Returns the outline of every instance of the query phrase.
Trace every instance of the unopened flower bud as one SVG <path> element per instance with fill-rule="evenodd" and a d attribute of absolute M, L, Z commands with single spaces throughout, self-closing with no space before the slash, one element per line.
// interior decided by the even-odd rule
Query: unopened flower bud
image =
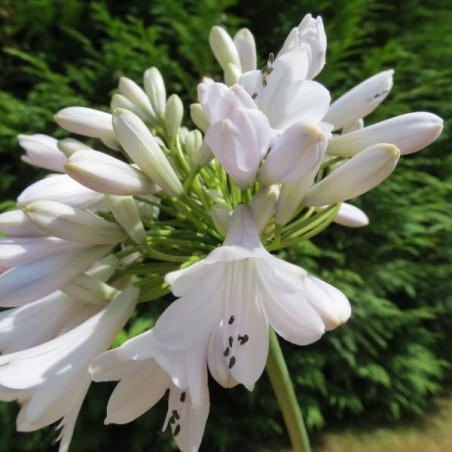
<path fill-rule="evenodd" d="M 78 140 L 70 138 L 66 138 L 58 141 L 57 145 L 61 152 L 68 158 L 73 154 L 78 151 L 91 149 L 90 147 Z"/>
<path fill-rule="evenodd" d="M 61 203 L 52 201 L 37 201 L 28 205 L 23 209 L 26 214 L 35 224 L 49 235 L 61 238 L 70 241 L 90 244 L 95 245 L 112 244 L 123 240 L 125 235 L 123 230 L 116 224 L 105 220 L 91 213 L 84 210 Z"/>
<path fill-rule="evenodd" d="M 193 130 L 188 133 L 185 138 L 185 150 L 191 162 L 194 162 L 198 153 L 203 142 L 203 138 L 201 132 L 198 130 Z"/>
<path fill-rule="evenodd" d="M 256 225 L 259 235 L 263 232 L 267 226 L 268 223 L 273 216 L 275 209 L 280 189 L 276 184 L 271 186 L 266 186 L 260 189 L 253 197 L 251 201 L 250 206 Z"/>
<path fill-rule="evenodd" d="M 370 114 L 387 96 L 393 85 L 393 70 L 387 70 L 371 77 L 365 80 L 343 95 L 331 104 L 324 121 L 334 124 L 334 130 L 340 129 L 353 122 Z"/>
<path fill-rule="evenodd" d="M 110 104 L 112 111 L 118 108 L 122 108 L 131 111 L 139 117 L 144 121 L 149 120 L 149 115 L 141 109 L 125 96 L 121 94 L 113 94 Z"/>
<path fill-rule="evenodd" d="M 173 93 L 168 99 L 166 104 L 165 115 L 164 114 L 166 131 L 169 137 L 172 138 L 176 136 L 181 125 L 184 111 L 182 102 L 179 96 Z"/>
<path fill-rule="evenodd" d="M 113 125 L 119 141 L 127 153 L 146 175 L 159 186 L 173 196 L 179 196 L 183 191 L 183 187 L 176 173 L 172 167 L 166 156 L 145 124 L 135 115 L 131 112 L 122 109 L 118 109 L 114 111 L 113 121 Z"/>
<path fill-rule="evenodd" d="M 149 119 L 155 122 L 156 118 L 155 112 L 148 97 L 142 88 L 136 83 L 132 80 L 126 77 L 121 77 L 118 86 L 120 93 L 132 102 L 132 104 L 142 111 L 147 115 Z"/>
<path fill-rule="evenodd" d="M 53 171 L 64 172 L 63 166 L 66 160 L 66 156 L 58 149 L 56 139 L 47 135 L 37 134 L 32 135 L 19 135 L 18 137 L 20 146 L 25 149 L 26 154 L 20 158 L 26 163 Z"/>
<path fill-rule="evenodd" d="M 231 86 L 237 83 L 241 75 L 241 71 L 238 67 L 231 63 L 229 63 L 226 67 L 224 71 L 224 78 L 226 85 Z"/>
<path fill-rule="evenodd" d="M 61 291 L 77 300 L 83 300 L 83 302 L 98 305 L 102 305 L 116 297 L 120 292 L 119 290 L 85 273 L 82 273 L 65 285 L 61 287 Z"/>
<path fill-rule="evenodd" d="M 208 119 L 200 103 L 195 103 L 190 105 L 190 116 L 195 125 L 203 132 L 205 133 L 208 129 L 210 124 L 209 123 Z"/>
<path fill-rule="evenodd" d="M 239 30 L 234 37 L 233 41 L 238 52 L 241 64 L 241 68 L 243 72 L 256 70 L 257 59 L 256 52 L 256 46 L 253 34 L 246 28 L 242 28 L 244 29 Z"/>
<path fill-rule="evenodd" d="M 116 142 L 116 139 L 112 124 L 112 115 L 102 111 L 84 107 L 67 107 L 59 111 L 54 118 L 59 126 L 71 132 L 85 136 L 102 139 L 106 141 Z"/>
<path fill-rule="evenodd" d="M 164 81 L 158 69 L 154 67 L 152 67 L 145 72 L 143 81 L 144 83 L 144 88 L 154 110 L 159 116 L 163 116 L 165 112 L 166 100 L 166 91 Z"/>
<path fill-rule="evenodd" d="M 126 196 L 129 195 L 140 195 L 153 193 L 158 190 L 155 185 L 143 172 L 131 165 L 104 153 L 92 150 L 85 150 L 74 153 L 69 159 L 65 166 L 66 173 L 81 184 L 101 193 Z"/>
<path fill-rule="evenodd" d="M 209 43 L 213 53 L 218 62 L 224 71 L 229 63 L 231 63 L 238 67 L 241 71 L 241 65 L 239 55 L 233 41 L 228 33 L 222 28 L 218 26 L 214 26 L 211 30 L 209 37 Z"/>
<path fill-rule="evenodd" d="M 377 144 L 366 149 L 352 158 L 330 174 L 324 179 L 309 189 L 306 196 L 303 200 L 304 204 L 310 206 L 322 206 L 344 201 L 360 195 L 370 190 L 381 183 L 385 179 L 389 176 L 394 169 L 400 156 L 400 151 L 396 146 L 389 144 Z"/>
<path fill-rule="evenodd" d="M 224 235 L 226 235 L 229 223 L 230 218 L 232 213 L 232 209 L 224 204 L 218 204 L 211 207 L 211 216 L 217 230 Z"/>
<path fill-rule="evenodd" d="M 137 243 L 143 246 L 146 246 L 146 235 L 143 223 L 142 223 L 139 211 L 133 196 L 120 196 L 106 195 L 106 199 L 109 207 L 112 212 L 114 217 L 130 237 Z"/>
<path fill-rule="evenodd" d="M 416 152 L 433 142 L 439 135 L 443 128 L 443 120 L 436 115 L 426 112 L 416 112 L 402 115 L 383 121 L 348 134 L 335 137 L 329 142 L 327 152 L 328 154 L 344 157 L 350 157 L 360 152 L 368 147 L 378 143 L 390 143 L 399 148 L 401 155 L 404 155 Z"/>
<path fill-rule="evenodd" d="M 369 224 L 369 219 L 365 213 L 362 210 L 355 206 L 344 202 L 342 203 L 338 212 L 333 220 L 336 223 L 343 226 L 354 228 L 362 227 Z M 318 212 L 328 207 L 329 206 L 323 206 L 315 208 Z"/>
<path fill-rule="evenodd" d="M 203 141 L 201 147 L 200 147 L 195 159 L 195 168 L 199 169 L 204 167 L 210 163 L 210 162 L 214 157 L 214 156 L 210 148 L 205 141 Z"/>

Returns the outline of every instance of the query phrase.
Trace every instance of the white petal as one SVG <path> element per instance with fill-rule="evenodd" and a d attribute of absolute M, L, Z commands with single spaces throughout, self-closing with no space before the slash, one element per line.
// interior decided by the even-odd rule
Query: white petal
<path fill-rule="evenodd" d="M 1 231 L 11 236 L 26 237 L 37 237 L 46 235 L 42 230 L 35 226 L 22 210 L 14 210 L 12 211 L 8 211 L 0 214 L 0 231 Z"/>
<path fill-rule="evenodd" d="M 65 322 L 81 308 L 82 302 L 77 301 L 70 298 L 61 292 L 56 291 L 41 299 L 19 308 L 11 309 L 4 311 L 0 313 L 0 353 L 7 354 L 33 347 L 50 340 L 57 336 Z"/>
<path fill-rule="evenodd" d="M 244 110 L 240 109 L 230 119 L 226 119 L 210 127 L 205 137 L 206 142 L 227 172 L 241 189 L 245 189 L 254 183 L 257 171 L 260 161 L 265 154 L 268 148 L 270 137 L 270 128 L 266 117 L 260 112 L 256 110 Z"/>
<path fill-rule="evenodd" d="M 73 250 L 64 251 L 33 261 L 12 269 L 0 275 L 0 307 L 12 307 L 21 306 L 29 302 L 34 301 L 54 291 L 91 266 L 93 262 L 104 256 L 109 250 L 111 246 L 91 246 Z"/>
<path fill-rule="evenodd" d="M 328 154 L 336 155 L 346 157 L 353 156 L 369 146 L 379 143 L 389 143 L 394 145 L 400 149 L 401 155 L 405 155 L 418 151 L 433 142 L 440 134 L 443 128 L 443 120 L 439 117 L 431 113 L 423 112 L 416 112 L 402 115 L 383 121 L 348 134 L 339 136 L 330 140 L 327 151 Z"/>
<path fill-rule="evenodd" d="M 154 328 L 154 333 L 157 339 L 166 346 L 169 350 L 179 350 L 188 348 L 191 345 L 207 338 L 210 333 L 220 322 L 223 308 L 223 295 L 221 289 L 223 266 L 220 263 L 212 268 L 205 280 L 195 286 L 182 297 L 172 303 L 163 313 L 159 318 Z"/>
<path fill-rule="evenodd" d="M 344 294 L 333 286 L 321 280 L 310 275 L 307 275 L 306 282 L 303 294 L 307 300 L 320 316 L 324 323 L 326 330 L 331 330 L 348 320 L 351 314 L 351 309 L 350 304 Z"/>
<path fill-rule="evenodd" d="M 238 383 L 232 375 L 228 366 L 229 358 L 224 356 L 225 350 L 223 342 L 223 322 L 219 325 L 210 336 L 209 342 L 207 359 L 210 372 L 213 377 L 219 384 L 225 388 L 231 388 L 237 385 Z"/>
<path fill-rule="evenodd" d="M 367 116 L 386 98 L 393 85 L 393 70 L 388 70 L 377 74 L 362 82 L 332 103 L 324 120 L 334 125 L 335 130 L 340 129 L 347 125 Z"/>
<path fill-rule="evenodd" d="M 320 317 L 308 302 L 304 299 L 301 290 L 303 286 L 302 281 L 300 284 L 300 292 L 294 292 L 293 287 L 288 286 L 280 281 L 276 278 L 271 267 L 267 266 L 261 266 L 260 269 L 258 289 L 260 302 L 264 310 L 270 324 L 280 336 L 292 343 L 299 345 L 307 345 L 316 341 L 321 337 L 324 331 L 324 324 Z"/>
<path fill-rule="evenodd" d="M 72 249 L 79 247 L 80 245 L 73 242 L 63 240 L 53 237 L 18 237 L 14 238 L 0 238 L 0 267 L 11 268 L 25 263 L 34 260 L 47 256 L 56 252 Z"/>
<path fill-rule="evenodd" d="M 338 168 L 320 182 L 314 185 L 308 192 L 306 196 L 303 200 L 304 204 L 310 206 L 321 206 L 344 201 L 360 195 L 370 190 L 378 185 L 390 175 L 394 169 L 400 156 L 400 152 L 395 146 L 388 144 L 379 144 L 370 147 L 353 157 Z"/>

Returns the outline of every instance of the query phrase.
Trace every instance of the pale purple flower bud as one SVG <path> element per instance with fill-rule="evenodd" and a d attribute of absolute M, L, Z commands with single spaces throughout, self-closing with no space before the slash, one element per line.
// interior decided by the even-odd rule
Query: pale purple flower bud
<path fill-rule="evenodd" d="M 284 183 L 302 179 L 312 172 L 322 160 L 327 146 L 330 134 L 322 131 L 317 125 L 306 122 L 297 122 L 284 131 L 272 148 L 267 156 L 263 165 L 259 171 L 258 179 L 262 184 L 267 185 L 278 183 Z"/>

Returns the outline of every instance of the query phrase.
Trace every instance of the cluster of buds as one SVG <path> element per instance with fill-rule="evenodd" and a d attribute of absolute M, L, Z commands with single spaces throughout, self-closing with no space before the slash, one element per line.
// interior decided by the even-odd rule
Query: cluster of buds
<path fill-rule="evenodd" d="M 224 72 L 225 84 L 206 78 L 198 87 L 198 103 L 190 106 L 191 119 L 200 130 L 183 128 L 184 105 L 176 94 L 167 97 L 164 81 L 156 67 L 144 72 L 143 88 L 125 76 L 120 79 L 118 93 L 112 96 L 111 113 L 82 107 L 66 107 L 55 115 L 57 124 L 68 131 L 91 139 L 88 145 L 71 137 L 58 141 L 46 135 L 19 136 L 25 162 L 50 170 L 52 174 L 26 188 L 17 199 L 17 209 L 0 214 L 0 230 L 9 236 L 0 239 L 0 308 L 11 308 L 0 312 L 0 400 L 17 400 L 23 405 L 17 419 L 18 431 L 33 431 L 60 420 L 60 451 L 68 449 L 78 413 L 92 379 L 96 381 L 119 381 L 107 406 L 107 422 L 128 423 L 144 413 L 166 394 L 169 400 L 164 430 L 169 426 L 180 450 L 198 451 L 209 410 L 208 372 L 226 389 L 241 383 L 251 391 L 265 368 L 269 346 L 269 326 L 283 338 L 297 345 L 308 345 L 349 318 L 350 302 L 338 289 L 270 253 L 315 236 L 333 221 L 349 227 L 364 226 L 369 220 L 363 211 L 344 202 L 373 189 L 392 173 L 400 156 L 418 151 L 436 139 L 442 130 L 442 119 L 427 112 L 409 113 L 364 128 L 363 119 L 385 99 L 392 85 L 392 69 L 372 76 L 332 103 L 328 89 L 313 79 L 325 65 L 326 41 L 322 20 L 308 15 L 290 33 L 276 57 L 271 53 L 263 69 L 258 69 L 254 36 L 244 28 L 232 38 L 223 28 L 213 27 L 209 43 Z M 136 305 L 159 298 L 171 292 L 178 298 L 159 317 L 152 329 L 107 352 L 109 346 L 131 316 Z"/>

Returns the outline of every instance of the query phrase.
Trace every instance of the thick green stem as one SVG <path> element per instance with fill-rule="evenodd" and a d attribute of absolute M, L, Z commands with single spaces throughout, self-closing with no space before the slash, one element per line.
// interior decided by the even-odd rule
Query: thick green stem
<path fill-rule="evenodd" d="M 309 439 L 301 411 L 299 407 L 287 366 L 282 353 L 276 333 L 270 327 L 270 348 L 266 367 L 271 383 L 279 404 L 292 444 L 292 450 L 295 452 L 311 452 Z"/>

